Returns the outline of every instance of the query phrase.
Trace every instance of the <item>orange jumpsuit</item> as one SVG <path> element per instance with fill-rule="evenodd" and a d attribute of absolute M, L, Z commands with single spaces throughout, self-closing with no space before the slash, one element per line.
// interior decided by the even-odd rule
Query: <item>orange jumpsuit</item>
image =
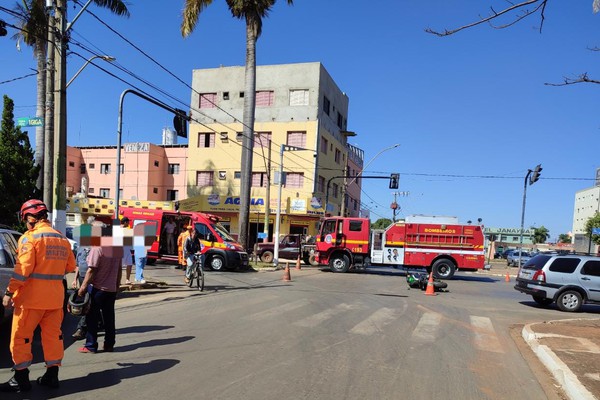
<path fill-rule="evenodd" d="M 32 361 L 31 345 L 35 328 L 39 325 L 41 329 L 42 347 L 47 368 L 61 365 L 64 351 L 61 328 L 63 316 L 64 287 L 62 281 L 66 273 L 73 272 L 75 268 L 75 259 L 69 241 L 61 234 L 52 228 L 48 220 L 42 220 L 20 238 L 18 246 L 18 258 L 7 290 L 13 294 L 14 312 L 12 323 L 10 349 L 14 364 L 14 369 L 19 370 L 29 367 Z"/>
<path fill-rule="evenodd" d="M 184 230 L 179 236 L 177 241 L 178 251 L 178 261 L 179 265 L 183 265 L 183 266 L 187 265 L 185 258 L 184 260 L 183 251 L 183 246 L 185 242 L 186 239 L 189 235 L 190 234 L 188 230 Z"/>

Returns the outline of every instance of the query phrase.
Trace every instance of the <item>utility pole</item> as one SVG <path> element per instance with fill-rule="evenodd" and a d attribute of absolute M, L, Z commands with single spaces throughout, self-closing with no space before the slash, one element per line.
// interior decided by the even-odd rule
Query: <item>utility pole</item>
<path fill-rule="evenodd" d="M 266 196 L 265 202 L 265 206 L 264 227 L 263 232 L 266 236 L 265 237 L 265 241 L 269 241 L 269 229 L 270 207 L 270 197 L 271 175 L 271 145 L 272 143 L 270 137 L 268 140 L 268 156 L 266 177 L 267 181 L 266 183 L 265 198 Z"/>
<path fill-rule="evenodd" d="M 66 0 L 56 0 L 55 19 L 55 26 L 58 33 L 57 44 L 55 48 L 56 73 L 55 77 L 56 101 L 54 125 L 54 144 L 53 148 L 56 159 L 54 163 L 53 194 L 53 227 L 64 234 L 66 230 L 66 146 L 67 129 L 66 72 L 67 33 L 66 24 Z"/>
<path fill-rule="evenodd" d="M 52 213 L 54 203 L 52 194 L 54 166 L 54 74 L 55 70 L 54 61 L 54 45 L 55 37 L 54 33 L 55 25 L 55 19 L 52 13 L 53 10 L 49 9 L 48 28 L 48 42 L 46 68 L 46 75 L 45 126 L 43 169 L 43 201 Z"/>
<path fill-rule="evenodd" d="M 393 221 L 395 224 L 396 220 L 396 214 L 398 207 L 397 201 L 398 192 L 393 192 L 394 200 L 390 206 L 393 211 Z"/>
<path fill-rule="evenodd" d="M 345 207 L 346 199 L 346 195 L 348 182 L 347 178 L 348 170 L 348 166 L 347 161 L 344 170 L 344 175 L 342 187 L 341 198 L 342 196 L 342 201 L 340 209 L 340 216 L 344 217 L 346 212 L 346 205 Z"/>

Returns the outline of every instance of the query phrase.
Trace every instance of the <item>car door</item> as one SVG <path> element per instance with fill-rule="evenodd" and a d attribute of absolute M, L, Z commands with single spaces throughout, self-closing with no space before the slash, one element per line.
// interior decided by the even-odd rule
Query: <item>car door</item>
<path fill-rule="evenodd" d="M 600 260 L 587 260 L 583 265 L 580 271 L 579 278 L 581 285 L 587 290 L 588 294 L 590 300 L 596 301 L 600 301 Z"/>
<path fill-rule="evenodd" d="M 299 247 L 300 243 L 299 242 L 300 238 L 299 235 L 289 235 L 284 238 L 282 243 L 280 243 L 279 258 L 296 260 L 299 254 Z"/>

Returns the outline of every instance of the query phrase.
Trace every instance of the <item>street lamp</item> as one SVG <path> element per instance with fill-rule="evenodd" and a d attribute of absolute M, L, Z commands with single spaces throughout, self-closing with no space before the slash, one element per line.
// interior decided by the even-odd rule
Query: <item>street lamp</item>
<path fill-rule="evenodd" d="M 274 251 L 273 262 L 274 266 L 278 266 L 279 256 L 278 258 L 279 246 L 280 222 L 281 216 L 281 202 L 282 196 L 283 174 L 283 158 L 285 150 L 290 151 L 311 151 L 311 150 L 294 146 L 290 146 L 282 144 L 280 148 L 280 167 L 278 187 L 278 196 L 276 214 L 275 228 L 274 239 Z"/>
<path fill-rule="evenodd" d="M 83 65 L 74 75 L 68 82 L 65 87 L 65 89 L 69 87 L 69 86 L 77 77 L 83 70 L 87 65 L 91 63 L 91 61 L 97 58 L 100 58 L 108 62 L 112 62 L 116 60 L 116 58 L 110 56 L 104 55 L 95 55 L 87 60 Z"/>

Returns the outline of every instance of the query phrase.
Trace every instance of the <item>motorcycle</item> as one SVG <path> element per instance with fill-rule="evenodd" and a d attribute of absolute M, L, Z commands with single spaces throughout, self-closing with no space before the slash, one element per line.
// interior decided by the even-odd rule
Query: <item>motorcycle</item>
<path fill-rule="evenodd" d="M 426 290 L 428 282 L 428 275 L 424 273 L 407 273 L 406 278 L 409 288 L 418 288 L 422 290 Z M 448 287 L 447 283 L 435 278 L 434 277 L 433 282 L 434 291 L 442 291 Z"/>

